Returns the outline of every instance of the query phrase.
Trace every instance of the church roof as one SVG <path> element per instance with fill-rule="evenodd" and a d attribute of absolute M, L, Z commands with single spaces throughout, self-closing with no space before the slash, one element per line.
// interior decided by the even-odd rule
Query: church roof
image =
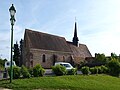
<path fill-rule="evenodd" d="M 40 49 L 49 50 L 60 51 L 67 52 L 71 52 L 71 50 L 67 43 L 66 42 L 66 41 L 64 37 L 61 37 L 49 34 L 36 31 L 31 31 L 33 30 L 26 29 L 25 32 L 25 36 L 28 41 L 29 47 L 30 48 Z"/>
<path fill-rule="evenodd" d="M 25 31 L 25 35 L 24 37 L 27 42 L 27 47 L 37 49 L 50 50 L 54 51 L 69 52 L 73 54 L 75 56 L 73 57 L 83 58 L 90 57 L 92 56 L 89 50 L 86 45 L 82 44 L 78 44 L 80 45 L 78 47 L 72 44 L 74 43 L 67 41 L 66 41 L 64 37 L 62 37 L 54 35 L 49 34 L 36 31 L 31 31 L 33 30 L 26 29 Z M 79 62 L 79 59 L 78 60 Z"/>
<path fill-rule="evenodd" d="M 83 58 L 87 57 L 91 57 L 92 56 L 89 50 L 85 44 L 79 44 L 79 47 L 75 47 L 77 46 L 70 44 L 72 43 L 68 43 L 68 45 L 69 45 L 71 50 L 72 50 L 74 56 L 77 57 L 83 57 Z"/>

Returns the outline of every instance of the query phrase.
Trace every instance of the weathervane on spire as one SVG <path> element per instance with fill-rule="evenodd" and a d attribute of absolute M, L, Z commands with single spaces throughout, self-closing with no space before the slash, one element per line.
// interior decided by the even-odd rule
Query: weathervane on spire
<path fill-rule="evenodd" d="M 76 15 L 75 17 L 75 23 L 77 20 Z"/>

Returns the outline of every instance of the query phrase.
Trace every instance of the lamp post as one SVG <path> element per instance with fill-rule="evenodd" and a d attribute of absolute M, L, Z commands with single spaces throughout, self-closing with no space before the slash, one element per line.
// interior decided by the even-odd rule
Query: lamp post
<path fill-rule="evenodd" d="M 11 26 L 11 58 L 9 59 L 11 59 L 10 63 L 11 61 L 10 68 L 10 84 L 12 82 L 13 72 L 12 66 L 13 58 L 13 28 L 15 21 L 15 15 L 16 11 L 14 5 L 13 7 L 13 3 L 9 10 L 10 14 L 10 18 Z"/>

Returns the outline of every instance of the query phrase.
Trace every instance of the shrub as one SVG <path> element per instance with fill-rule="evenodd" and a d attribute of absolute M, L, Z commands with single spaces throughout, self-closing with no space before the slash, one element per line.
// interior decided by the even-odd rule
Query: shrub
<path fill-rule="evenodd" d="M 90 68 L 90 69 L 91 74 L 99 74 L 104 73 L 104 74 L 108 73 L 108 68 L 103 65 L 101 66 L 97 66 Z"/>
<path fill-rule="evenodd" d="M 95 66 L 95 67 L 90 68 L 91 75 L 92 74 L 98 74 L 98 67 Z"/>
<path fill-rule="evenodd" d="M 30 74 L 31 78 L 33 75 L 33 68 L 29 68 L 28 70 Z"/>
<path fill-rule="evenodd" d="M 67 72 L 68 75 L 76 75 L 77 73 L 77 68 L 74 68 L 68 71 Z"/>
<path fill-rule="evenodd" d="M 91 69 L 90 67 L 90 70 L 91 74 L 95 74 L 95 70 L 93 66 Z"/>
<path fill-rule="evenodd" d="M 45 70 L 40 66 L 42 65 L 38 64 L 34 67 L 33 68 L 33 76 L 36 77 L 43 76 L 45 72 Z"/>
<path fill-rule="evenodd" d="M 98 73 L 96 74 L 100 74 L 103 73 L 103 70 L 100 65 L 99 67 L 98 65 L 97 70 L 98 68 Z"/>
<path fill-rule="evenodd" d="M 114 59 L 110 61 L 107 65 L 109 70 L 109 74 L 113 76 L 119 76 L 120 72 L 120 64 L 118 60 Z"/>
<path fill-rule="evenodd" d="M 14 66 L 13 69 L 13 79 L 17 79 L 20 78 L 20 67 Z M 10 77 L 10 68 L 8 68 L 8 71 Z"/>
<path fill-rule="evenodd" d="M 29 73 L 27 68 L 26 67 L 22 65 L 21 69 L 21 73 L 24 79 L 25 78 L 30 78 L 30 73 Z"/>
<path fill-rule="evenodd" d="M 60 65 L 57 65 L 52 67 L 52 71 L 58 76 L 65 75 L 67 74 L 67 71 L 65 67 Z"/>
<path fill-rule="evenodd" d="M 82 73 L 86 75 L 88 75 L 90 71 L 89 72 L 89 67 L 87 66 L 85 66 L 81 68 Z"/>
<path fill-rule="evenodd" d="M 102 65 L 101 67 L 102 71 L 102 73 L 107 74 L 108 72 L 108 68 L 106 66 Z"/>

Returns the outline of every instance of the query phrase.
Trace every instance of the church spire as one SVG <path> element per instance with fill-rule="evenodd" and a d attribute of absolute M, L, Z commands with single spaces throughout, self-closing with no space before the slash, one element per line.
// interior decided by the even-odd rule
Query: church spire
<path fill-rule="evenodd" d="M 74 34 L 73 41 L 73 45 L 78 46 L 78 42 L 79 40 L 77 36 L 77 24 L 75 20 L 75 25 Z"/>

